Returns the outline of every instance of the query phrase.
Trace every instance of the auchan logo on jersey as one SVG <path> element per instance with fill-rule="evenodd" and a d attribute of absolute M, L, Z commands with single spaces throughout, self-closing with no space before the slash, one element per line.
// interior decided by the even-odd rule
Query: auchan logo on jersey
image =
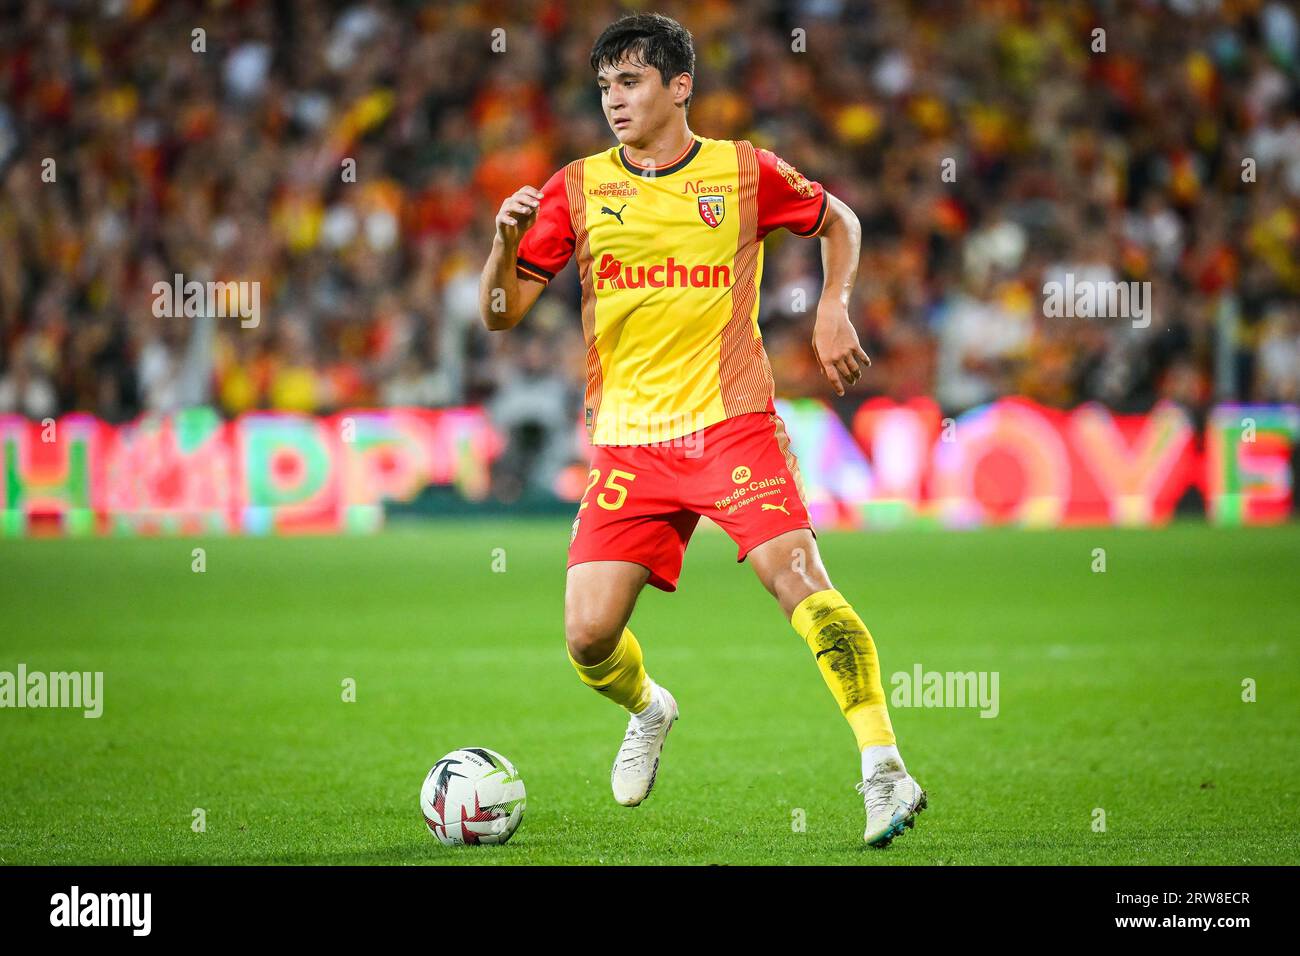
<path fill-rule="evenodd" d="M 687 265 L 670 256 L 665 262 L 636 266 L 626 265 L 611 254 L 605 253 L 595 271 L 596 289 L 601 290 L 608 286 L 614 289 L 663 288 L 728 288 L 732 285 L 731 268 L 725 265 Z"/>

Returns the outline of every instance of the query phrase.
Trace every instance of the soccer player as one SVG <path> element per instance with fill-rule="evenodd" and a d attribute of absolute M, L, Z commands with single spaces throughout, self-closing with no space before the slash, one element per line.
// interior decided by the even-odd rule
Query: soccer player
<path fill-rule="evenodd" d="M 596 41 L 591 55 L 604 113 L 619 145 L 565 165 L 539 189 L 525 185 L 499 207 L 493 246 L 481 277 L 480 312 L 489 330 L 508 330 L 521 320 L 556 273 L 576 254 L 582 289 L 581 320 L 586 343 L 585 422 L 594 451 L 588 478 L 570 537 L 564 623 L 569 656 L 582 682 L 630 712 L 628 727 L 612 768 L 611 785 L 618 803 L 635 807 L 649 795 L 678 706 L 672 694 L 648 676 L 638 640 L 627 626 L 644 584 L 675 591 L 687 542 L 703 514 L 729 533 L 807 646 L 855 736 L 860 751 L 867 844 L 883 847 L 913 823 L 927 796 L 908 772 L 896 746 L 872 636 L 849 602 L 833 586 L 819 556 L 795 459 L 773 401 L 773 380 L 757 323 L 764 237 L 777 228 L 820 240 L 825 278 L 811 341 L 822 372 L 838 395 L 857 382 L 869 363 L 846 311 L 859 260 L 860 224 L 851 209 L 778 157 L 745 141 L 714 140 L 693 134 L 687 123 L 695 60 L 692 37 L 676 20 L 639 13 L 616 21 Z"/>

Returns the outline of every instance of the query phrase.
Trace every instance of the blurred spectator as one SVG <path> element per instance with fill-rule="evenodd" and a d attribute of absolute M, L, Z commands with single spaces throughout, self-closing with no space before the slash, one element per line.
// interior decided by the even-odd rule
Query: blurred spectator
<path fill-rule="evenodd" d="M 1274 308 L 1264 321 L 1258 352 L 1259 378 L 1256 399 L 1267 402 L 1300 402 L 1300 305 L 1293 301 Z"/>
<path fill-rule="evenodd" d="M 553 0 L 437 3 L 71 3 L 36 0 L 0 12 L 0 410 L 41 417 L 80 408 L 114 421 L 206 400 L 231 415 L 259 407 L 317 411 L 377 403 L 439 406 L 482 401 L 515 438 L 500 480 L 545 487 L 570 448 L 580 413 L 583 373 L 575 268 L 567 268 L 519 331 L 490 337 L 477 319 L 477 279 L 501 199 L 523 183 L 539 185 L 566 161 L 612 145 L 586 59 L 594 36 L 620 12 L 616 3 L 576 6 Z M 1300 371 L 1300 32 L 1294 5 L 1274 0 L 1122 3 L 938 2 L 668 2 L 660 6 L 695 32 L 699 65 L 690 123 L 697 134 L 769 146 L 855 207 L 865 231 L 853 316 L 875 364 L 856 395 L 936 396 L 950 413 L 1013 391 L 1059 406 L 1092 399 L 1133 411 L 1164 397 L 1197 406 L 1218 399 L 1297 400 Z M 818 246 L 778 233 L 767 244 L 762 323 L 780 394 L 831 396 L 808 348 L 820 285 Z M 1155 321 L 1145 330 L 1121 320 L 1044 317 L 1042 285 L 1068 271 L 1078 278 L 1152 283 Z M 179 274 L 187 279 L 260 282 L 261 322 L 153 317 L 153 284 Z M 1092 51 L 1093 29 L 1106 30 L 1106 52 Z M 790 44 L 794 28 L 806 30 L 805 53 Z M 506 51 L 493 52 L 495 28 L 505 28 Z"/>

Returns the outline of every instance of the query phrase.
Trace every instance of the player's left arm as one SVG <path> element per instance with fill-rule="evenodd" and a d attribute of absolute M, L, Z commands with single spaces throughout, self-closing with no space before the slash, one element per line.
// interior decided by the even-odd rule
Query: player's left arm
<path fill-rule="evenodd" d="M 861 241 L 861 225 L 850 207 L 824 189 L 821 183 L 809 180 L 770 150 L 755 149 L 758 168 L 757 236 L 760 241 L 774 229 L 785 228 L 794 235 L 805 238 L 820 237 L 824 272 L 824 284 L 817 311 L 812 343 L 819 367 L 838 395 L 845 395 L 845 386 L 855 384 L 870 364 L 849 318 L 849 302 L 858 267 Z"/>
<path fill-rule="evenodd" d="M 871 362 L 863 349 L 850 319 L 848 309 L 860 259 L 861 227 L 858 218 L 849 206 L 831 194 L 825 193 L 827 204 L 824 223 L 818 234 L 820 238 L 824 277 L 823 290 L 818 304 L 813 337 L 813 348 L 822 372 L 840 397 L 845 394 L 845 385 L 855 385 Z"/>

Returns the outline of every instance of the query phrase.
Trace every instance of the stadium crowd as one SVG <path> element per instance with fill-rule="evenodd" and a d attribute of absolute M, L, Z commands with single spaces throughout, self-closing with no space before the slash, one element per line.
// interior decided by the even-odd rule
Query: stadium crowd
<path fill-rule="evenodd" d="M 316 411 L 359 405 L 485 403 L 512 434 L 532 436 L 551 471 L 556 443 L 577 430 L 584 367 L 575 270 L 570 264 L 519 329 L 489 335 L 477 317 L 477 282 L 501 199 L 523 184 L 539 185 L 566 161 L 613 145 L 587 59 L 593 37 L 628 4 L 543 2 L 359 3 L 42 0 L 0 14 L 0 408 L 37 418 L 83 409 L 114 421 L 203 401 L 233 415 L 256 407 Z M 1276 0 L 1137 0 L 1096 4 L 1000 0 L 671 2 L 645 6 L 678 17 L 695 35 L 698 63 L 690 127 L 703 137 L 747 139 L 772 149 L 854 207 L 864 226 L 863 252 L 852 312 L 874 367 L 843 407 L 876 393 L 904 400 L 928 394 L 954 412 L 1012 392 L 1058 407 L 1093 399 L 1130 412 L 1169 398 L 1199 413 L 1216 400 L 1300 401 L 1300 26 L 1294 5 Z M 833 397 L 811 359 L 810 325 L 821 283 L 819 245 L 778 232 L 768 243 L 760 319 L 780 394 Z M 1062 274 L 1152 283 L 1153 321 L 1144 329 L 1122 319 L 1047 318 L 1043 282 Z M 260 281 L 260 322 L 155 317 L 153 285 L 178 273 L 188 280 Z"/>

